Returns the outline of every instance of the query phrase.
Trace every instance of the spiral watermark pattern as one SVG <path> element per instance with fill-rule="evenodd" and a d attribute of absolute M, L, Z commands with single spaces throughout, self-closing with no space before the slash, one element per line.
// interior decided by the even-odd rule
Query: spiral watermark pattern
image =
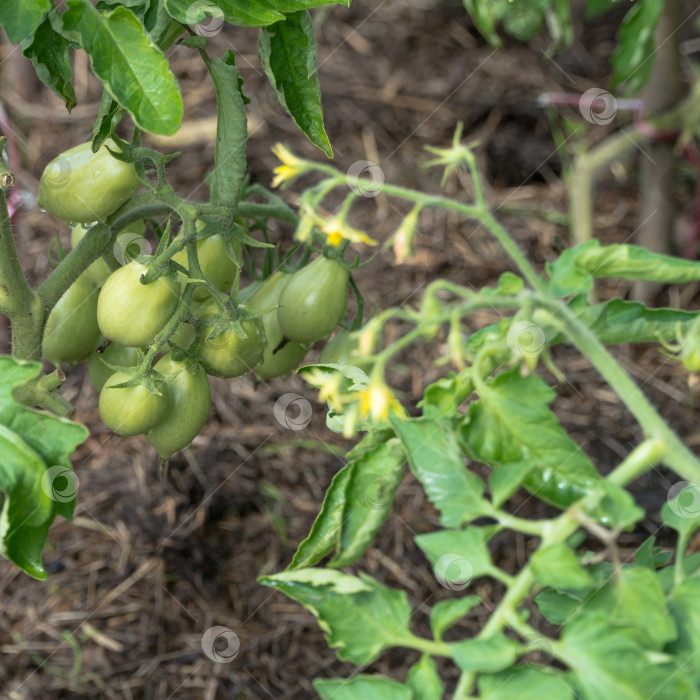
<path fill-rule="evenodd" d="M 473 574 L 473 568 L 469 560 L 457 554 L 450 553 L 442 556 L 438 559 L 434 566 L 434 573 L 441 586 L 453 591 L 463 590 L 470 584 Z"/>
<path fill-rule="evenodd" d="M 355 498 L 360 504 L 369 509 L 378 509 L 382 508 L 388 504 L 392 498 L 393 494 L 391 487 L 391 483 L 387 478 L 377 474 L 371 473 L 363 475 L 359 478 L 354 486 L 353 491 Z"/>
<path fill-rule="evenodd" d="M 363 160 L 354 162 L 347 171 L 346 175 L 348 187 L 354 192 L 366 198 L 371 198 L 375 197 L 380 193 L 385 180 L 385 176 L 383 170 L 376 164 L 370 161 Z M 364 178 L 360 181 L 354 180 L 356 178 Z"/>
<path fill-rule="evenodd" d="M 683 207 L 688 205 L 695 200 L 698 186 L 696 176 L 690 168 L 678 167 L 669 170 L 664 173 L 660 180 L 660 188 L 662 193 L 667 200 L 678 207 Z"/>
<path fill-rule="evenodd" d="M 553 660 L 553 648 L 551 642 L 546 636 L 535 634 L 525 636 L 526 649 L 523 655 L 526 657 L 525 663 L 532 668 L 550 667 Z"/>
<path fill-rule="evenodd" d="M 680 481 L 673 485 L 669 490 L 667 496 L 667 502 L 670 509 L 678 516 L 682 518 L 696 518 L 700 516 L 700 485 L 684 481 Z"/>
<path fill-rule="evenodd" d="M 121 265 L 125 265 L 135 260 L 141 262 L 152 253 L 152 245 L 142 236 L 133 232 L 126 232 L 119 235 L 114 245 L 113 250 L 114 255 Z"/>
<path fill-rule="evenodd" d="M 208 38 L 215 36 L 220 33 L 224 24 L 224 12 L 216 5 L 206 0 L 198 0 L 189 7 L 186 14 L 186 22 L 191 30 L 196 34 L 203 37 Z M 202 13 L 207 17 L 203 20 L 199 19 Z"/>
<path fill-rule="evenodd" d="M 213 626 L 203 634 L 201 642 L 202 649 L 204 653 L 208 658 L 217 663 L 231 663 L 237 656 L 240 649 L 240 640 L 237 634 L 227 627 L 221 626 Z"/>
<path fill-rule="evenodd" d="M 69 183 L 72 172 L 72 168 L 68 159 L 63 157 L 57 157 L 48 165 L 44 171 L 43 176 L 47 186 L 56 189 L 62 188 Z"/>
<path fill-rule="evenodd" d="M 514 353 L 522 357 L 534 357 L 538 356 L 545 344 L 545 335 L 542 329 L 535 323 L 528 321 L 519 321 L 512 324 L 507 334 L 506 340 L 509 346 Z"/>
<path fill-rule="evenodd" d="M 294 430 L 302 430 L 307 427 L 311 420 L 312 414 L 312 408 L 310 402 L 300 395 L 293 393 L 286 393 L 277 399 L 274 408 L 274 415 L 276 420 L 282 427 Z"/>
<path fill-rule="evenodd" d="M 73 501 L 77 493 L 79 486 L 79 479 L 72 469 L 63 465 L 56 465 L 47 469 L 42 476 L 41 483 L 41 487 L 45 494 L 53 501 L 64 503 Z"/>
<path fill-rule="evenodd" d="M 616 98 L 610 93 L 600 88 L 591 88 L 582 94 L 579 100 L 579 109 L 582 116 L 589 122 L 596 125 L 606 125 L 613 121 L 618 111 L 618 104 Z"/>

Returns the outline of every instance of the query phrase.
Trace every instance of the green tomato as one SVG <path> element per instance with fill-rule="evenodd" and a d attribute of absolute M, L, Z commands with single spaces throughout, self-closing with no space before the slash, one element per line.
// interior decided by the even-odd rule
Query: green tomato
<path fill-rule="evenodd" d="M 96 287 L 101 287 L 112 271 L 101 256 L 85 270 L 84 274 Z M 143 233 L 138 233 L 135 229 L 139 228 L 144 229 L 143 223 L 139 222 L 141 226 L 135 226 L 130 230 L 120 233 L 117 238 L 117 243 L 121 242 L 125 248 L 133 239 L 142 239 Z M 75 248 L 85 235 L 88 230 L 79 223 L 71 229 L 71 247 Z M 90 224 L 86 225 L 89 229 Z"/>
<path fill-rule="evenodd" d="M 211 396 L 209 384 L 205 371 L 200 367 L 192 374 L 187 369 L 184 362 L 176 362 L 169 354 L 161 358 L 155 366 L 156 371 L 172 379 L 165 381 L 165 391 L 170 399 L 171 408 L 165 420 L 147 434 L 146 438 L 163 460 L 167 459 L 175 452 L 189 445 L 207 421 L 211 403 Z"/>
<path fill-rule="evenodd" d="M 214 330 L 214 324 L 206 325 L 203 332 L 203 339 L 199 348 L 199 355 L 203 365 L 209 373 L 219 377 L 230 378 L 244 375 L 263 360 L 264 352 L 267 343 L 263 323 L 260 317 L 241 322 L 242 327 L 248 338 L 240 338 L 232 328 L 225 330 L 214 337 L 210 337 Z"/>
<path fill-rule="evenodd" d="M 312 343 L 328 336 L 339 324 L 347 310 L 349 273 L 339 262 L 321 256 L 294 274 L 282 290 L 279 300 L 278 320 L 282 333 L 288 340 L 304 343 Z"/>
<path fill-rule="evenodd" d="M 359 366 L 363 363 L 363 359 L 355 356 L 359 343 L 359 336 L 357 332 L 341 329 L 333 338 L 326 343 L 321 351 L 318 364 L 354 365 Z"/>
<path fill-rule="evenodd" d="M 96 153 L 92 153 L 90 141 L 70 149 L 52 160 L 43 171 L 39 185 L 38 205 L 53 215 L 70 222 L 82 223 L 103 220 L 125 202 L 138 188 L 140 184 L 133 164 L 120 161 L 113 157 L 106 147 L 119 151 L 113 140 L 107 139 Z"/>
<path fill-rule="evenodd" d="M 198 258 L 203 275 L 221 291 L 226 291 L 231 287 L 238 267 L 228 254 L 224 238 L 219 234 L 215 234 L 197 241 L 197 248 Z M 173 255 L 172 259 L 188 270 L 188 258 L 186 248 Z M 200 286 L 195 289 L 193 296 L 194 301 L 203 301 L 211 296 L 205 288 Z"/>
<path fill-rule="evenodd" d="M 277 349 L 283 338 L 276 309 L 261 316 L 267 343 L 264 351 L 263 360 L 255 369 L 255 374 L 259 379 L 264 380 L 289 373 L 299 365 L 309 349 L 309 345 L 291 341 L 287 342 L 282 348 Z M 249 302 L 250 306 L 258 308 L 269 308 L 277 305 L 282 290 L 292 276 L 280 270 L 276 272 L 263 282 L 251 296 Z"/>
<path fill-rule="evenodd" d="M 164 421 L 169 412 L 170 406 L 170 395 L 161 387 L 162 393 L 152 393 L 143 385 L 138 385 L 122 388 L 113 388 L 118 384 L 123 383 L 131 379 L 130 375 L 123 372 L 115 372 L 106 381 L 100 392 L 99 401 L 99 412 L 103 423 L 115 433 L 122 436 L 131 436 L 145 433 Z"/>
<path fill-rule="evenodd" d="M 78 362 L 85 358 L 96 345 L 100 334 L 97 322 L 98 290 L 85 276 L 81 275 L 62 296 L 49 314 L 43 336 L 43 356 L 57 366 L 64 362 Z"/>
<path fill-rule="evenodd" d="M 101 332 L 107 338 L 124 346 L 135 347 L 150 345 L 171 317 L 179 301 L 180 285 L 177 281 L 162 277 L 147 285 L 141 284 L 140 278 L 148 270 L 147 266 L 137 261 L 133 261 L 113 272 L 105 282 L 100 293 L 97 308 L 97 318 Z"/>
<path fill-rule="evenodd" d="M 138 363 L 138 348 L 122 346 L 116 343 L 111 343 L 100 353 L 96 349 L 90 354 L 88 362 L 88 371 L 89 377 L 94 388 L 99 392 L 101 390 L 108 378 L 112 376 L 115 372 L 106 365 L 105 362 L 115 366 L 132 367 Z"/>

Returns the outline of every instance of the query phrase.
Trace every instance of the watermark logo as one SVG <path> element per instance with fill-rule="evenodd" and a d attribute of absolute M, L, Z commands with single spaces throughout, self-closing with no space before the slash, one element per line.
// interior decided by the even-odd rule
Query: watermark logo
<path fill-rule="evenodd" d="M 47 469 L 42 476 L 41 483 L 41 487 L 45 494 L 53 501 L 64 503 L 73 501 L 77 493 L 79 486 L 79 481 L 77 476 L 72 469 L 63 465 L 56 465 Z"/>
<path fill-rule="evenodd" d="M 678 516 L 682 518 L 697 518 L 700 514 L 700 485 L 684 481 L 680 481 L 673 485 L 669 490 L 667 496 L 668 507 Z"/>
<path fill-rule="evenodd" d="M 579 110 L 584 119 L 593 124 L 598 125 L 606 125 L 613 121 L 618 111 L 618 104 L 616 99 L 612 94 L 605 90 L 600 88 L 591 88 L 582 94 L 579 100 Z"/>
<path fill-rule="evenodd" d="M 354 162 L 347 171 L 347 183 L 349 188 L 354 192 L 366 198 L 371 198 L 375 197 L 380 193 L 385 180 L 385 176 L 383 170 L 376 164 L 370 161 L 363 160 Z M 354 178 L 362 178 L 359 182 Z"/>
<path fill-rule="evenodd" d="M 274 408 L 274 415 L 276 420 L 282 427 L 294 430 L 302 430 L 307 427 L 311 420 L 312 414 L 312 408 L 310 402 L 300 395 L 293 393 L 286 393 L 277 399 Z"/>
<path fill-rule="evenodd" d="M 450 553 L 442 556 L 438 559 L 434 566 L 434 571 L 436 578 L 441 585 L 446 588 L 453 591 L 463 590 L 470 584 L 473 574 L 473 568 L 469 560 L 457 554 Z"/>
<path fill-rule="evenodd" d="M 231 663 L 237 656 L 240 649 L 240 640 L 237 634 L 227 627 L 221 626 L 213 626 L 207 630 L 202 637 L 201 644 L 203 652 L 208 658 L 217 663 Z"/>
<path fill-rule="evenodd" d="M 133 261 L 143 262 L 152 252 L 151 244 L 142 236 L 133 232 L 126 232 L 118 236 L 113 248 L 114 255 L 121 265 L 125 265 Z"/>
<path fill-rule="evenodd" d="M 199 0 L 188 7 L 186 15 L 186 23 L 193 32 L 199 36 L 207 38 L 215 36 L 221 32 L 224 22 L 224 13 L 221 8 L 211 2 L 204 0 Z M 206 19 L 201 19 L 203 13 Z"/>
<path fill-rule="evenodd" d="M 535 323 L 528 321 L 517 321 L 511 325 L 508 331 L 506 339 L 509 346 L 514 353 L 524 358 L 538 356 L 545 344 L 545 335 L 542 329 Z"/>

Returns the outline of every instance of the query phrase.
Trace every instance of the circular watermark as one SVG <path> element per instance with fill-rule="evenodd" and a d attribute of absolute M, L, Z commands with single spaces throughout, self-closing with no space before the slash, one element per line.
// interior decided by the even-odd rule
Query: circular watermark
<path fill-rule="evenodd" d="M 240 640 L 237 634 L 227 627 L 221 626 L 214 626 L 205 631 L 202 637 L 201 644 L 203 652 L 208 658 L 217 663 L 231 663 L 237 656 L 240 649 Z"/>
<path fill-rule="evenodd" d="M 522 357 L 534 357 L 538 356 L 545 344 L 545 335 L 542 329 L 535 323 L 528 321 L 519 321 L 512 324 L 508 331 L 506 339 L 509 346 L 514 353 Z"/>
<path fill-rule="evenodd" d="M 354 485 L 353 492 L 355 498 L 360 504 L 369 509 L 377 509 L 382 508 L 390 502 L 393 496 L 393 492 L 391 488 L 391 483 L 387 478 L 377 474 L 369 473 L 361 476 Z"/>
<path fill-rule="evenodd" d="M 347 171 L 346 175 L 348 187 L 354 192 L 366 198 L 371 198 L 375 197 L 380 193 L 385 180 L 385 176 L 383 170 L 376 164 L 370 161 L 362 160 L 352 164 Z M 359 181 L 354 178 L 363 178 Z"/>
<path fill-rule="evenodd" d="M 224 24 L 225 17 L 223 12 L 220 7 L 206 0 L 198 0 L 188 7 L 186 15 L 186 22 L 191 30 L 199 36 L 207 38 L 212 37 L 220 33 Z M 206 19 L 200 19 L 203 13 Z"/>
<path fill-rule="evenodd" d="M 294 430 L 302 430 L 307 427 L 311 420 L 312 414 L 312 408 L 310 402 L 300 395 L 293 393 L 286 393 L 278 398 L 274 407 L 274 415 L 278 423 L 283 427 Z"/>
<path fill-rule="evenodd" d="M 465 589 L 471 582 L 473 574 L 473 568 L 469 560 L 457 554 L 449 554 L 441 556 L 434 565 L 434 571 L 437 581 L 444 587 L 450 590 L 456 591 Z"/>
<path fill-rule="evenodd" d="M 56 465 L 47 469 L 42 476 L 41 483 L 41 487 L 45 494 L 53 501 L 63 503 L 73 501 L 77 493 L 79 486 L 79 481 L 77 476 L 72 469 L 63 465 Z"/>
<path fill-rule="evenodd" d="M 526 648 L 523 655 L 525 658 L 525 664 L 533 668 L 550 667 L 553 660 L 553 648 L 550 640 L 546 636 L 537 634 L 530 634 L 525 637 Z"/>
<path fill-rule="evenodd" d="M 678 516 L 682 518 L 695 518 L 700 516 L 700 485 L 684 481 L 680 481 L 673 485 L 669 490 L 667 496 L 668 507 Z"/>
<path fill-rule="evenodd" d="M 118 236 L 113 248 L 114 255 L 121 265 L 125 265 L 133 261 L 143 262 L 152 252 L 151 244 L 142 236 L 133 232 L 126 232 Z"/>
<path fill-rule="evenodd" d="M 677 167 L 666 171 L 662 176 L 660 180 L 660 188 L 663 195 L 668 201 L 680 208 L 688 205 L 695 200 L 697 192 L 698 185 L 695 173 L 689 168 Z"/>
<path fill-rule="evenodd" d="M 618 106 L 617 101 L 613 95 L 604 89 L 598 88 L 591 88 L 582 94 L 579 100 L 579 109 L 581 114 L 588 122 L 598 125 L 605 125 L 610 123 L 616 117 Z"/>
<path fill-rule="evenodd" d="M 61 188 L 68 184 L 72 173 L 72 168 L 67 158 L 63 157 L 58 157 L 50 162 L 44 170 L 43 177 L 47 185 L 55 189 Z"/>

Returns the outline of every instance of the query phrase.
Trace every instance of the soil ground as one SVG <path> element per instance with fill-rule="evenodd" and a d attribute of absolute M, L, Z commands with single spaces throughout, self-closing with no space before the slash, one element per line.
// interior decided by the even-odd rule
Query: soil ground
<path fill-rule="evenodd" d="M 335 659 L 313 617 L 296 604 L 256 583 L 257 576 L 282 570 L 309 529 L 349 443 L 326 429 L 324 406 L 298 376 L 255 385 L 250 378 L 213 382 L 212 418 L 190 449 L 171 458 L 168 479 L 158 479 L 158 459 L 143 438 L 117 439 L 99 421 L 96 396 L 81 366 L 71 370 L 64 392 L 91 433 L 74 458 L 80 485 L 75 520 L 54 524 L 45 558 L 50 575 L 47 583 L 31 580 L 0 560 L 0 696 L 14 700 L 89 698 L 154 700 L 293 699 L 314 697 L 312 678 L 351 675 L 356 669 Z M 459 3 L 434 0 L 354 1 L 351 8 L 317 12 L 320 74 L 328 131 L 340 171 L 363 159 L 380 165 L 388 181 L 437 192 L 440 173 L 420 168 L 426 144 L 447 146 L 458 121 L 463 121 L 465 140 L 479 139 L 478 155 L 487 179 L 487 194 L 503 221 L 539 267 L 569 241 L 564 226 L 507 212 L 514 207 L 566 208 L 561 170 L 548 119 L 536 98 L 544 91 L 579 93 L 606 84 L 618 15 L 592 22 L 571 48 L 550 58 L 544 36 L 526 45 L 510 40 L 496 52 L 479 37 Z M 21 166 L 16 171 L 25 199 L 16 230 L 21 257 L 31 279 L 40 281 L 49 271 L 46 248 L 57 233 L 67 247 L 69 229 L 36 209 L 33 199 L 43 166 L 57 153 L 88 138 L 101 95 L 82 56 L 74 65 L 80 106 L 68 117 L 59 102 L 29 78 L 12 46 L 2 48 L 2 97 L 21 150 Z M 453 215 L 428 213 L 421 221 L 417 257 L 412 263 L 396 267 L 389 251 L 357 275 L 369 309 L 417 302 L 426 283 L 441 276 L 476 287 L 492 283 L 512 265 L 485 231 Z M 437 583 L 427 562 L 413 543 L 413 535 L 437 528 L 437 518 L 416 481 L 408 476 L 398 491 L 393 513 L 358 567 L 388 585 L 405 589 L 416 610 L 414 630 L 427 634 L 429 606 L 451 594 Z M 571 348 L 559 347 L 553 357 L 566 376 L 555 405 L 563 423 L 604 472 L 609 470 L 639 439 L 639 431 L 618 399 Z M 249 164 L 253 180 L 268 186 L 276 161 L 269 149 L 278 140 L 304 156 L 323 159 L 279 108 L 260 69 L 254 30 L 226 30 L 211 40 L 217 52 L 233 47 L 252 103 Z M 168 171 L 179 192 L 198 200 L 206 196 L 203 180 L 213 161 L 213 92 L 199 61 L 184 47 L 169 52 L 186 98 L 186 121 L 180 136 L 162 147 L 183 152 Z M 683 371 L 650 346 L 634 352 L 620 347 L 616 354 L 690 446 L 700 445 L 694 394 Z M 635 161 L 628 162 L 598 190 L 595 227 L 604 241 L 627 241 L 636 228 Z M 635 486 L 635 495 L 650 515 L 640 528 L 623 536 L 623 556 L 659 529 L 658 511 L 673 480 L 660 470 Z M 353 221 L 381 241 L 390 235 L 407 209 L 381 196 L 364 202 Z M 408 405 L 419 396 L 421 386 L 447 370 L 432 366 L 435 348 L 418 348 L 405 357 L 407 372 L 395 378 Z M 214 665 L 201 651 L 202 633 L 216 624 L 234 630 L 242 643 L 236 660 Z M 285 393 L 296 393 L 312 403 L 312 420 L 304 431 L 291 431 L 274 420 L 274 402 Z M 485 602 L 454 630 L 457 636 L 479 629 L 502 590 L 483 579 L 474 586 Z M 521 537 L 501 538 L 494 545 L 494 560 L 508 571 L 517 570 L 532 543 Z M 402 679 L 418 654 L 394 649 L 367 669 Z M 543 517 L 549 509 L 524 495 L 513 505 L 523 517 Z M 659 301 L 696 308 L 696 288 L 685 288 Z M 446 185 L 447 194 L 466 198 L 471 184 L 464 175 L 456 175 Z M 595 141 L 620 125 L 620 120 L 589 135 Z M 0 351 L 7 351 L 7 329 L 0 325 Z M 601 294 L 626 294 L 627 288 L 601 289 Z M 298 185 L 283 195 L 294 203 Z M 289 229 L 274 234 L 289 239 Z"/>

